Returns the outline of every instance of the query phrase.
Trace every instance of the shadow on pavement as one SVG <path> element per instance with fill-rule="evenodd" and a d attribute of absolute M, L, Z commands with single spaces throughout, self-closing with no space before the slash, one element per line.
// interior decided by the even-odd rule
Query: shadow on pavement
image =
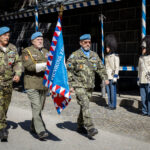
<path fill-rule="evenodd" d="M 20 122 L 18 123 L 22 129 L 23 129 L 31 134 L 34 138 L 38 139 L 38 136 L 35 134 L 30 132 L 30 130 L 31 120 L 25 120 L 24 122 Z M 44 139 L 48 140 L 57 141 L 61 141 L 61 139 L 57 137 L 53 134 L 47 130 L 46 131 L 48 132 L 49 136 L 46 138 Z"/>
<path fill-rule="evenodd" d="M 18 124 L 12 121 L 9 121 L 8 119 L 7 124 L 7 129 L 16 129 L 18 126 Z"/>
<path fill-rule="evenodd" d="M 76 132 L 81 135 L 85 137 L 90 138 L 86 135 L 88 134 L 82 134 L 77 132 L 77 123 L 75 123 L 68 121 L 66 121 L 62 123 L 57 123 L 56 126 L 61 129 L 66 129 Z M 93 137 L 91 140 L 95 140 Z"/>
<path fill-rule="evenodd" d="M 77 123 L 69 122 L 71 121 L 67 121 L 65 122 L 56 124 L 57 127 L 61 129 L 68 129 L 72 131 L 76 131 L 77 127 Z"/>
<path fill-rule="evenodd" d="M 100 96 L 92 96 L 91 100 L 90 101 L 95 103 L 100 106 L 104 107 L 108 106 L 107 105 L 105 98 L 103 98 Z"/>
<path fill-rule="evenodd" d="M 128 111 L 133 113 L 140 114 L 141 112 L 141 103 L 138 104 L 138 108 L 134 107 L 133 103 L 134 105 L 134 100 L 124 99 L 122 99 L 120 105 L 120 107 L 122 107 L 126 109 Z"/>

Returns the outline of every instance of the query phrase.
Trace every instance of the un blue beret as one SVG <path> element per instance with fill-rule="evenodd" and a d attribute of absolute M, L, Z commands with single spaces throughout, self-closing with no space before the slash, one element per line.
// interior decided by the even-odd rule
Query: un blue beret
<path fill-rule="evenodd" d="M 0 36 L 10 31 L 10 28 L 5 26 L 6 27 L 1 27 L 0 30 Z"/>
<path fill-rule="evenodd" d="M 81 36 L 80 35 L 80 40 L 91 40 L 91 35 L 89 34 L 85 34 Z"/>
<path fill-rule="evenodd" d="M 43 34 L 40 32 L 36 32 L 32 34 L 31 39 L 32 40 L 36 39 L 38 37 L 43 37 Z"/>

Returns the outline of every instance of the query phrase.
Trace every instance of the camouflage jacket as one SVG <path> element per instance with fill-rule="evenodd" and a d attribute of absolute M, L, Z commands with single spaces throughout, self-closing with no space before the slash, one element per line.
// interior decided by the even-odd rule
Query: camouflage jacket
<path fill-rule="evenodd" d="M 107 76 L 105 68 L 101 61 L 99 57 L 95 52 L 91 51 L 90 52 L 90 56 L 88 59 L 85 55 L 81 49 L 75 51 L 69 58 L 67 62 L 67 66 L 68 72 L 69 83 L 70 87 L 77 87 L 90 88 L 94 88 L 95 76 L 95 72 L 97 72 L 102 79 L 106 80 L 108 79 Z"/>
<path fill-rule="evenodd" d="M 25 89 L 33 89 L 42 90 L 46 90 L 47 88 L 43 86 L 43 83 L 44 71 L 37 73 L 36 70 L 36 63 L 40 63 L 47 62 L 47 56 L 48 50 L 44 48 L 42 48 L 42 52 L 39 52 L 41 51 L 35 48 L 33 47 L 35 46 L 31 46 L 26 48 L 22 51 L 22 57 L 23 65 L 25 70 L 24 83 Z M 30 55 L 29 53 L 30 51 Z"/>
<path fill-rule="evenodd" d="M 6 49 L 6 51 L 5 53 L 1 47 L 0 50 L 0 85 L 3 86 L 10 86 L 8 85 L 12 84 L 12 80 L 14 75 L 16 75 L 21 76 L 22 70 L 22 64 L 18 54 L 16 46 L 12 45 L 14 44 L 9 44 Z"/>

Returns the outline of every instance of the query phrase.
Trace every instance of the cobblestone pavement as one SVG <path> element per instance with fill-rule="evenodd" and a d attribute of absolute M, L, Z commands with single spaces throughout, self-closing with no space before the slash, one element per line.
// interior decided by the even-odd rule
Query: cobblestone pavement
<path fill-rule="evenodd" d="M 109 110 L 105 108 L 106 104 L 106 100 L 101 98 L 100 93 L 93 93 L 93 98 L 90 104 L 90 110 L 95 124 L 98 129 L 107 131 L 121 135 L 134 138 L 140 140 L 150 143 L 150 117 L 144 116 L 142 116 L 138 113 L 140 113 L 139 109 L 140 97 L 138 96 L 129 95 L 121 94 L 121 95 L 118 99 L 118 103 L 119 105 L 116 110 Z M 71 122 L 76 122 L 77 116 L 79 112 L 79 107 L 77 103 L 76 102 L 75 97 L 73 94 L 72 99 L 72 100 L 68 106 L 62 113 L 60 116 L 57 113 L 52 100 L 51 97 L 47 97 L 45 106 L 44 111 L 45 112 L 49 114 L 54 116 L 63 118 L 63 120 L 67 123 L 65 124 L 71 125 Z M 30 103 L 28 99 L 26 94 L 21 92 L 13 91 L 11 106 L 16 106 L 25 109 L 30 109 Z"/>

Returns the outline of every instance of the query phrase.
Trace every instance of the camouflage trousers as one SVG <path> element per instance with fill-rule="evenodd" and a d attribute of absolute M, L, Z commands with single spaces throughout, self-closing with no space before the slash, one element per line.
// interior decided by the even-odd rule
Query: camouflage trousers
<path fill-rule="evenodd" d="M 7 126 L 7 122 L 6 121 L 8 108 L 11 101 L 12 90 L 12 86 L 10 85 L 11 86 L 4 87 L 0 87 L 0 129 L 8 127 Z"/>
<path fill-rule="evenodd" d="M 94 125 L 92 121 L 89 109 L 89 103 L 92 96 L 92 91 L 91 89 L 77 88 L 75 89 L 77 102 L 80 106 L 80 111 L 77 121 L 78 123 L 78 127 L 84 127 L 88 130 L 95 127 L 94 126 Z"/>
<path fill-rule="evenodd" d="M 38 134 L 43 131 L 45 131 L 45 125 L 43 121 L 41 113 L 43 108 L 44 108 L 45 98 L 46 100 L 46 95 L 47 91 L 43 90 L 29 89 L 25 91 L 27 91 L 28 98 L 30 99 L 32 111 L 32 119 L 31 128 L 34 129 L 35 129 L 35 130 Z"/>

